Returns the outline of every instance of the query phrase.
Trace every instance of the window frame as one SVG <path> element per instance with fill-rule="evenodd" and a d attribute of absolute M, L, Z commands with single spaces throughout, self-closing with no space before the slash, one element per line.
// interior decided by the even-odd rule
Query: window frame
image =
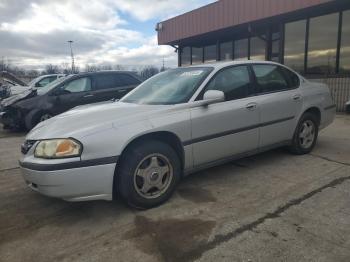
<path fill-rule="evenodd" d="M 255 88 L 253 80 L 253 73 L 251 69 L 249 64 L 238 64 L 236 65 L 231 65 L 220 69 L 212 75 L 205 85 L 200 91 L 199 93 L 194 100 L 195 101 L 202 101 L 203 99 L 204 94 L 207 90 L 207 89 L 211 82 L 218 74 L 227 69 L 229 69 L 237 67 L 246 67 L 249 75 L 250 89 L 251 89 L 247 96 L 243 98 L 239 98 L 230 100 L 226 100 L 226 96 L 225 99 L 225 101 L 219 103 L 223 103 L 235 101 L 242 99 L 245 99 L 250 97 L 255 96 Z"/>

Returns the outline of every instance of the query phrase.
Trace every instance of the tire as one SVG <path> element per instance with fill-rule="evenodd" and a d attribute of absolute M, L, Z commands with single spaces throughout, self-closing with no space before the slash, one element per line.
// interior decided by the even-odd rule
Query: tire
<path fill-rule="evenodd" d="M 31 111 L 25 118 L 24 125 L 25 123 L 25 128 L 29 131 L 34 128 L 37 124 L 48 119 L 52 117 L 52 115 L 48 113 L 44 112 L 39 112 Z"/>
<path fill-rule="evenodd" d="M 318 117 L 311 113 L 304 113 L 300 119 L 298 125 L 296 129 L 293 137 L 292 144 L 289 148 L 290 151 L 295 154 L 300 155 L 306 154 L 310 153 L 313 149 L 317 141 L 319 128 L 319 124 Z"/>
<path fill-rule="evenodd" d="M 171 197 L 181 177 L 181 163 L 178 155 L 172 147 L 162 142 L 152 140 L 138 143 L 133 145 L 122 155 L 120 167 L 117 171 L 114 181 L 114 190 L 128 205 L 138 209 L 149 209 L 161 205 Z"/>

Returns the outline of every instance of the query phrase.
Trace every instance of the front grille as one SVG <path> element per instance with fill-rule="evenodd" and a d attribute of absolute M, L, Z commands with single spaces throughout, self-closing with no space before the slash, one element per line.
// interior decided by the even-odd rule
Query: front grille
<path fill-rule="evenodd" d="M 33 140 L 26 140 L 21 146 L 21 150 L 22 154 L 27 154 L 28 152 L 32 147 L 35 143 L 37 141 Z"/>

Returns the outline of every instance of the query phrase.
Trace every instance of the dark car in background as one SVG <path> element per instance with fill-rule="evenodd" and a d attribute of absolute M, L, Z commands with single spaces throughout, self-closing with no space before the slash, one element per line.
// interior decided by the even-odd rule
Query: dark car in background
<path fill-rule="evenodd" d="M 114 99 L 119 99 L 137 86 L 142 82 L 136 73 L 127 71 L 102 71 L 104 72 L 83 73 L 60 78 L 53 82 L 39 89 L 31 89 L 22 93 L 3 100 L 0 105 L 0 122 L 2 122 L 5 128 L 14 128 L 16 129 L 23 128 L 30 130 L 38 123 L 80 105 L 106 101 Z"/>

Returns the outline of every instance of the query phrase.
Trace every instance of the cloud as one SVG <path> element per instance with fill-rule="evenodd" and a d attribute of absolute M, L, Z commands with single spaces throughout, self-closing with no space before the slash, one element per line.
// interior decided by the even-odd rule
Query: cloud
<path fill-rule="evenodd" d="M 156 17 L 160 19 L 165 19 L 182 13 L 215 1 L 205 0 L 193 0 L 189 1 L 179 0 L 173 1 L 175 0 L 113 0 L 113 1 L 118 9 L 124 12 L 130 13 L 134 18 L 143 21 Z"/>
<path fill-rule="evenodd" d="M 146 35 L 142 32 L 131 29 L 130 23 L 140 23 L 139 29 L 145 24 L 150 25 L 145 21 L 151 21 L 155 23 L 174 15 L 179 14 L 212 1 L 208 0 L 195 0 L 191 1 L 181 0 L 90 0 L 81 1 L 64 0 L 0 0 L 0 57 L 4 56 L 11 60 L 18 65 L 31 67 L 48 63 L 58 64 L 69 61 L 69 51 L 67 40 L 73 40 L 77 63 L 81 66 L 88 64 L 101 64 L 105 63 L 127 65 L 147 65 L 151 64 L 160 66 L 164 57 L 167 66 L 176 66 L 177 56 L 171 47 L 157 45 L 156 34 Z"/>

